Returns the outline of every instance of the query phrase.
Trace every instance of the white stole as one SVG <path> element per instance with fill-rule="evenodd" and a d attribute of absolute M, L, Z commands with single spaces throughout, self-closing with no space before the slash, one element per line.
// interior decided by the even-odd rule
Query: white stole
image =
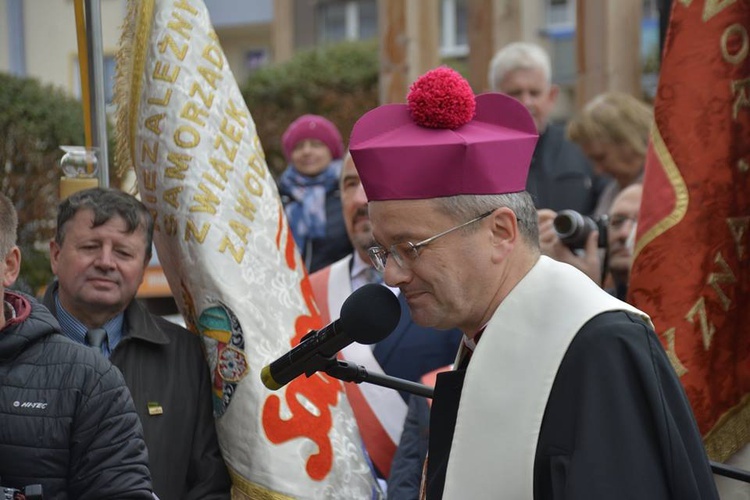
<path fill-rule="evenodd" d="M 577 269 L 542 256 L 535 265 L 502 302 L 491 318 L 473 355 L 465 376 L 447 470 L 443 498 L 447 500 L 460 499 L 532 499 L 534 460 L 542 419 L 556 374 L 570 343 L 584 324 L 602 312 L 618 310 L 634 312 L 649 320 L 645 314 L 608 294 Z"/>

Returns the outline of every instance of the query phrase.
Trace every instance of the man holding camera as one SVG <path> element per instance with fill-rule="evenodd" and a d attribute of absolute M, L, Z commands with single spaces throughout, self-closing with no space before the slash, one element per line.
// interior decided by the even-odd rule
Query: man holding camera
<path fill-rule="evenodd" d="M 568 263 L 581 270 L 596 282 L 601 284 L 611 294 L 622 300 L 626 298 L 629 275 L 632 264 L 636 225 L 642 194 L 642 184 L 631 184 L 619 193 L 614 200 L 607 217 L 596 219 L 589 219 L 575 212 L 565 211 L 558 213 L 548 210 L 539 210 L 540 242 L 542 253 L 559 261 Z"/>

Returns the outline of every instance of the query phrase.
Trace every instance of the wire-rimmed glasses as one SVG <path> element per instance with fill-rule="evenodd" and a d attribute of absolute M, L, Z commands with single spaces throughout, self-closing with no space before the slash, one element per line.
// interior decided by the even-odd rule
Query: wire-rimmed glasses
<path fill-rule="evenodd" d="M 492 209 L 468 221 L 451 228 L 417 243 L 413 243 L 408 241 L 394 244 L 388 249 L 381 246 L 375 246 L 368 249 L 369 256 L 375 268 L 382 273 L 384 272 L 388 256 L 392 255 L 399 266 L 404 269 L 409 269 L 411 265 L 419 256 L 421 249 L 439 238 L 457 230 L 479 221 L 491 215 L 496 209 Z"/>

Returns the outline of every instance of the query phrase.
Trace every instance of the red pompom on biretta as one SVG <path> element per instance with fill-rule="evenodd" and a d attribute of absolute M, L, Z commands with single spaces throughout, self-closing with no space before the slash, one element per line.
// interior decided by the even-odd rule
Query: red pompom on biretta
<path fill-rule="evenodd" d="M 476 105 L 474 94 L 468 82 L 456 71 L 447 67 L 439 67 L 424 74 L 413 83 L 407 96 L 407 103 L 412 118 L 418 125 L 428 128 L 449 129 L 454 130 L 471 121 L 475 115 Z"/>

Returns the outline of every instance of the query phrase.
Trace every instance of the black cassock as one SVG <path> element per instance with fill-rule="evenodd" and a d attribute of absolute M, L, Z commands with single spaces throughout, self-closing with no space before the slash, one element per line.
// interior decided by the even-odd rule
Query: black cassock
<path fill-rule="evenodd" d="M 544 414 L 534 461 L 534 496 L 535 500 L 668 499 L 682 500 L 718 498 L 713 477 L 691 409 L 680 382 L 655 334 L 637 316 L 623 312 L 608 312 L 596 316 L 581 329 L 571 343 L 558 370 Z M 465 369 L 438 375 L 431 415 L 429 454 L 427 477 L 427 499 L 442 498 L 446 470 Z M 504 498 L 502 491 L 488 493 L 487 498 Z M 502 384 L 502 380 L 486 380 L 486 384 Z M 502 415 L 498 415 L 497 426 L 503 426 Z"/>

